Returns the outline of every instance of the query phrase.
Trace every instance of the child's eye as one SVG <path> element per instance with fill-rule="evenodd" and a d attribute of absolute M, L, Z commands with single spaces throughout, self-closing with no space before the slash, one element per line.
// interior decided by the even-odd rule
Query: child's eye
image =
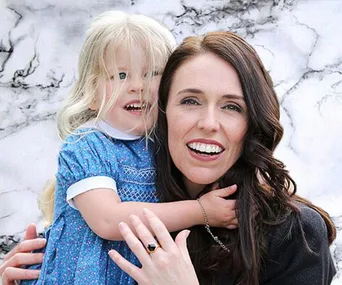
<path fill-rule="evenodd" d="M 183 98 L 185 99 L 181 100 L 180 104 L 183 105 L 200 105 L 198 101 L 196 99 L 192 98 Z"/>
<path fill-rule="evenodd" d="M 120 80 L 126 79 L 127 75 L 125 72 L 120 72 L 119 75 Z"/>
<path fill-rule="evenodd" d="M 160 71 L 156 70 L 153 71 L 148 73 L 147 72 L 144 76 L 146 77 L 151 76 L 151 77 L 160 75 L 162 73 Z"/>
<path fill-rule="evenodd" d="M 157 76 L 161 74 L 161 72 L 157 70 L 156 70 L 152 72 L 152 76 Z"/>
<path fill-rule="evenodd" d="M 232 103 L 225 105 L 223 108 L 223 109 L 235 111 L 240 112 L 238 113 L 242 112 L 241 106 L 240 108 L 238 105 L 234 104 L 230 104 Z"/>

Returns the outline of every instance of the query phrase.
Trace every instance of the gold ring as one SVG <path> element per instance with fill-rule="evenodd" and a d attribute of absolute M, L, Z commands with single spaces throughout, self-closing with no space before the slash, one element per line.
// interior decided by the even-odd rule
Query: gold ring
<path fill-rule="evenodd" d="M 149 254 L 154 253 L 159 247 L 160 249 L 160 245 L 158 244 L 153 243 L 149 243 L 146 249 Z"/>

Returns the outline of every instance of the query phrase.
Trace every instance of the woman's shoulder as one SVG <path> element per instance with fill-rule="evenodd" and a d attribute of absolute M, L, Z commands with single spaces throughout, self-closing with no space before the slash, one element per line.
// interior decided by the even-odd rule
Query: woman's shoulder
<path fill-rule="evenodd" d="M 323 218 L 316 210 L 305 205 L 301 203 L 296 203 L 299 211 L 297 212 L 293 210 L 286 218 L 284 221 L 277 225 L 272 228 L 269 235 L 269 245 L 271 246 L 270 250 L 280 248 L 282 244 L 287 243 L 293 244 L 293 246 L 299 246 L 303 245 L 308 246 L 311 250 L 315 251 L 314 246 L 326 241 L 328 244 L 328 237 L 327 228 Z"/>
<path fill-rule="evenodd" d="M 336 272 L 329 248 L 327 227 L 322 216 L 315 210 L 303 204 L 297 203 L 298 211 L 292 211 L 283 222 L 271 228 L 268 235 L 268 253 L 262 278 L 264 284 L 329 284 Z"/>
<path fill-rule="evenodd" d="M 312 208 L 303 204 L 299 203 L 299 207 L 300 211 L 299 214 L 299 219 L 303 227 L 303 229 L 306 235 L 312 235 L 317 237 L 328 241 L 328 238 L 327 227 L 323 218 L 319 212 Z"/>
<path fill-rule="evenodd" d="M 302 226 L 305 233 L 308 234 L 318 234 L 322 236 L 323 232 L 327 233 L 326 225 L 323 218 L 320 213 L 306 205 L 301 203 L 296 203 L 296 204 L 300 212 L 294 212 L 288 216 L 285 222 L 280 225 L 280 229 L 287 231 L 292 229 L 288 228 L 291 224 L 295 227 Z"/>

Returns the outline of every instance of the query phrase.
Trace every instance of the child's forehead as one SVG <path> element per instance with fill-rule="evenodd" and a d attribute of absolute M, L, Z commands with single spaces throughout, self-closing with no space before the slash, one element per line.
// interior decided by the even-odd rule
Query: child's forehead
<path fill-rule="evenodd" d="M 155 63 L 152 65 L 158 65 L 158 66 L 163 64 L 163 61 L 159 53 L 150 49 L 149 50 L 145 47 L 141 45 L 135 44 L 122 44 L 110 43 L 106 48 L 105 52 L 104 59 L 106 66 L 114 68 L 123 67 L 141 66 L 146 67 L 151 65 L 151 61 Z"/>
<path fill-rule="evenodd" d="M 112 48 L 108 46 L 105 53 L 105 58 L 104 56 L 106 66 L 115 68 L 126 67 L 126 68 L 131 67 L 137 65 L 146 65 L 147 63 L 146 58 L 143 51 L 140 47 L 130 47 L 130 49 L 128 49 L 122 46 L 119 46 Z"/>
<path fill-rule="evenodd" d="M 139 56 L 143 57 L 147 53 L 143 46 L 135 45 L 127 45 L 121 44 L 119 45 L 111 44 L 109 45 L 108 45 L 105 52 L 105 56 L 109 59 L 113 59 L 114 58 L 116 60 L 121 58 L 128 59 L 133 58 Z"/>

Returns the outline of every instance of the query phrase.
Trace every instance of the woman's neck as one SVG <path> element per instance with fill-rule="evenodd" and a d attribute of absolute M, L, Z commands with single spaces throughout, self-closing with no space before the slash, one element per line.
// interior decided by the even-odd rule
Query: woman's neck
<path fill-rule="evenodd" d="M 186 190 L 192 199 L 196 199 L 201 191 L 205 188 L 206 185 L 200 184 L 195 183 L 191 181 L 185 177 L 183 179 Z"/>

